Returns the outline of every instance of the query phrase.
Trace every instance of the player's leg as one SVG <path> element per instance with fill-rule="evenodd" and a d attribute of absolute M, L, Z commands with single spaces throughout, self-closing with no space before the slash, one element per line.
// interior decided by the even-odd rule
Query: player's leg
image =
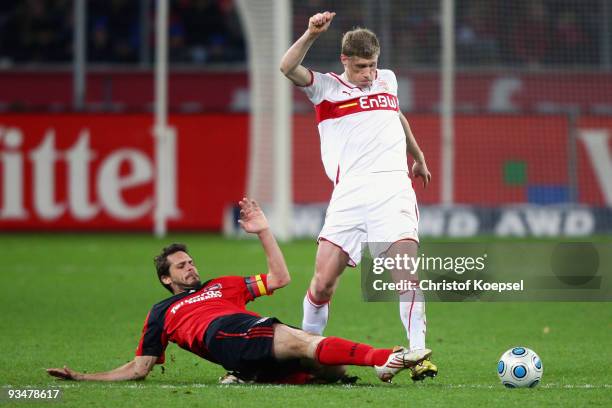
<path fill-rule="evenodd" d="M 418 289 L 402 292 L 399 296 L 399 307 L 400 317 L 406 331 L 409 343 L 410 350 L 416 351 L 426 349 L 426 327 L 425 299 L 422 290 Z M 406 255 L 411 258 L 416 258 L 418 250 L 418 243 L 412 240 L 408 239 L 395 242 L 387 251 L 386 255 L 393 258 L 397 255 L 403 256 Z M 421 381 L 428 377 L 433 377 L 437 376 L 438 370 L 437 366 L 428 359 L 411 368 L 411 378 L 415 381 Z M 395 281 L 406 280 L 418 282 L 417 271 L 408 269 L 393 272 Z"/>
<path fill-rule="evenodd" d="M 361 243 L 366 240 L 365 229 L 365 207 L 362 203 L 362 184 L 359 178 L 344 180 L 335 186 L 326 214 L 324 225 L 319 235 L 314 275 L 303 302 L 304 313 L 302 328 L 306 331 L 317 334 L 322 334 L 327 323 L 329 312 L 329 302 L 337 286 L 340 276 L 347 265 L 353 267 L 357 265 L 361 258 Z"/>
<path fill-rule="evenodd" d="M 407 175 L 400 173 L 381 175 L 377 180 L 372 195 L 377 197 L 368 209 L 368 242 L 378 244 L 376 252 L 389 258 L 394 258 L 407 256 L 416 259 L 418 250 L 418 212 L 415 193 L 412 189 Z M 424 300 L 420 289 L 400 294 L 399 310 L 401 320 L 405 328 L 411 349 L 418 349 L 425 348 L 425 337 L 426 333 Z M 418 271 L 404 268 L 415 263 L 402 263 L 403 268 L 392 270 L 392 276 L 395 281 L 418 281 Z"/>
<path fill-rule="evenodd" d="M 415 366 L 431 355 L 431 351 L 426 349 L 411 351 L 403 348 L 387 349 L 378 349 L 370 345 L 336 337 L 324 337 L 305 332 L 282 324 L 275 324 L 274 329 L 274 344 L 273 348 L 275 358 L 279 360 L 296 358 L 313 360 L 319 364 L 333 366 L 347 365 L 370 366 L 374 367 L 380 379 L 384 381 L 390 381 L 393 376 L 403 369 Z"/>
<path fill-rule="evenodd" d="M 418 209 L 416 201 L 416 196 L 405 174 L 399 173 L 383 175 L 375 184 L 376 188 L 372 195 L 378 198 L 368 207 L 368 242 L 374 242 L 383 243 L 381 253 L 385 251 L 386 256 L 394 259 L 397 255 L 415 258 L 418 253 Z M 400 318 L 405 328 L 411 351 L 425 349 L 426 327 L 425 300 L 421 289 L 399 293 L 399 306 Z M 437 367 L 428 360 L 412 372 L 412 379 L 420 380 L 427 376 L 434 377 L 437 373 Z M 407 269 L 391 271 L 394 281 L 406 280 L 414 282 L 418 281 L 418 271 Z M 388 249 L 383 247 L 389 245 Z"/>
<path fill-rule="evenodd" d="M 303 332 L 306 336 L 301 337 L 293 335 L 298 329 L 291 328 L 280 323 L 278 319 L 271 317 L 262 317 L 238 313 L 216 319 L 207 330 L 205 340 L 208 351 L 213 360 L 228 370 L 227 374 L 220 379 L 221 384 L 231 384 L 249 382 L 288 384 L 304 384 L 314 382 L 335 382 L 341 379 L 344 373 L 338 368 L 327 367 L 325 371 L 320 370 L 320 365 L 314 364 L 304 365 L 302 356 L 312 352 L 307 348 L 308 342 L 314 339 Z"/>
<path fill-rule="evenodd" d="M 307 292 L 303 301 L 303 316 L 302 327 L 305 331 L 316 334 L 322 334 L 325 327 L 326 327 L 329 315 L 329 302 L 339 282 L 339 278 L 349 261 L 348 255 L 339 247 L 324 239 L 320 239 L 318 247 L 315 264 L 315 272 Z"/>
<path fill-rule="evenodd" d="M 426 337 L 426 325 L 425 302 L 423 292 L 419 289 L 404 292 L 399 295 L 399 307 L 400 317 L 406 331 L 411 350 L 422 349 L 426 347 L 425 341 Z M 418 244 L 411 240 L 401 240 L 391 245 L 385 256 L 392 257 L 406 255 L 411 258 L 416 258 L 418 249 Z M 393 276 L 396 281 L 404 280 L 419 281 L 416 272 L 408 269 L 398 271 L 394 271 Z"/>

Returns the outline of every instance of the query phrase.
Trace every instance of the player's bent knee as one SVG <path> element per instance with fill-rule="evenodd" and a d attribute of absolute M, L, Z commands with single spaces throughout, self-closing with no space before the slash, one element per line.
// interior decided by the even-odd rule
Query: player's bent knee
<path fill-rule="evenodd" d="M 311 291 L 313 295 L 319 299 L 316 300 L 322 300 L 327 301 L 333 294 L 335 290 L 339 276 L 333 273 L 329 273 L 329 271 L 326 271 L 317 269 L 315 273 L 311 287 Z M 325 299 L 320 299 L 322 297 Z"/>
<path fill-rule="evenodd" d="M 316 274 L 310 289 L 311 291 L 311 295 L 319 302 L 325 302 L 330 300 L 333 295 L 336 284 L 336 280 L 331 280 L 323 278 L 318 276 Z"/>
<path fill-rule="evenodd" d="M 275 356 L 280 360 L 290 358 L 314 358 L 316 347 L 322 338 L 321 336 L 317 336 L 283 324 L 274 324 L 274 337 L 273 348 Z"/>

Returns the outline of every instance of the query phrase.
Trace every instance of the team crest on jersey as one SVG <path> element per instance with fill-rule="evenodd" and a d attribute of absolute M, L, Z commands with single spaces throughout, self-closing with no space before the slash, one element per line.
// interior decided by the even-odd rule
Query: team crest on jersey
<path fill-rule="evenodd" d="M 204 289 L 204 291 L 207 291 L 218 290 L 222 288 L 222 284 L 220 283 L 216 283 L 216 284 L 209 286 Z"/>
<path fill-rule="evenodd" d="M 377 83 L 377 87 L 382 89 L 386 91 L 389 91 L 389 87 L 386 81 L 382 79 L 380 79 L 376 81 Z"/>

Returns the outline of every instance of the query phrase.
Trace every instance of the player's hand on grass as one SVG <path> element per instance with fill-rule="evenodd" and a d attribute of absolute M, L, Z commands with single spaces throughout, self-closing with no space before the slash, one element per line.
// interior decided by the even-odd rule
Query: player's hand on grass
<path fill-rule="evenodd" d="M 309 33 L 313 34 L 318 35 L 326 31 L 329 27 L 333 19 L 336 14 L 335 12 L 330 12 L 326 11 L 322 13 L 318 13 L 309 18 L 309 22 L 308 29 Z"/>
<path fill-rule="evenodd" d="M 47 373 L 52 376 L 65 380 L 79 380 L 80 373 L 74 371 L 65 365 L 63 368 L 50 368 L 46 369 Z"/>
<path fill-rule="evenodd" d="M 241 209 L 239 223 L 244 230 L 248 233 L 259 233 L 269 228 L 268 222 L 263 212 L 256 201 L 248 198 L 244 197 L 239 203 Z"/>
<path fill-rule="evenodd" d="M 424 160 L 422 161 L 415 161 L 412 168 L 412 171 L 415 178 L 422 177 L 423 187 L 427 187 L 427 186 L 431 180 L 431 173 L 430 173 Z"/>

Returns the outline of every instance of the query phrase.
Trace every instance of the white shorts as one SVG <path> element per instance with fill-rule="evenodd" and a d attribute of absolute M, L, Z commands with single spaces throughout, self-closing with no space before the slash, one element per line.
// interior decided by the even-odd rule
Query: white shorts
<path fill-rule="evenodd" d="M 349 255 L 349 266 L 356 266 L 361 260 L 362 243 L 386 243 L 382 249 L 379 244 L 376 252 L 381 253 L 387 250 L 392 243 L 404 239 L 409 239 L 418 243 L 418 210 L 415 193 L 410 179 L 406 172 L 384 172 L 355 177 L 349 177 L 341 179 L 334 189 L 327 211 L 324 225 L 317 240 L 326 240 L 339 247 Z"/>

